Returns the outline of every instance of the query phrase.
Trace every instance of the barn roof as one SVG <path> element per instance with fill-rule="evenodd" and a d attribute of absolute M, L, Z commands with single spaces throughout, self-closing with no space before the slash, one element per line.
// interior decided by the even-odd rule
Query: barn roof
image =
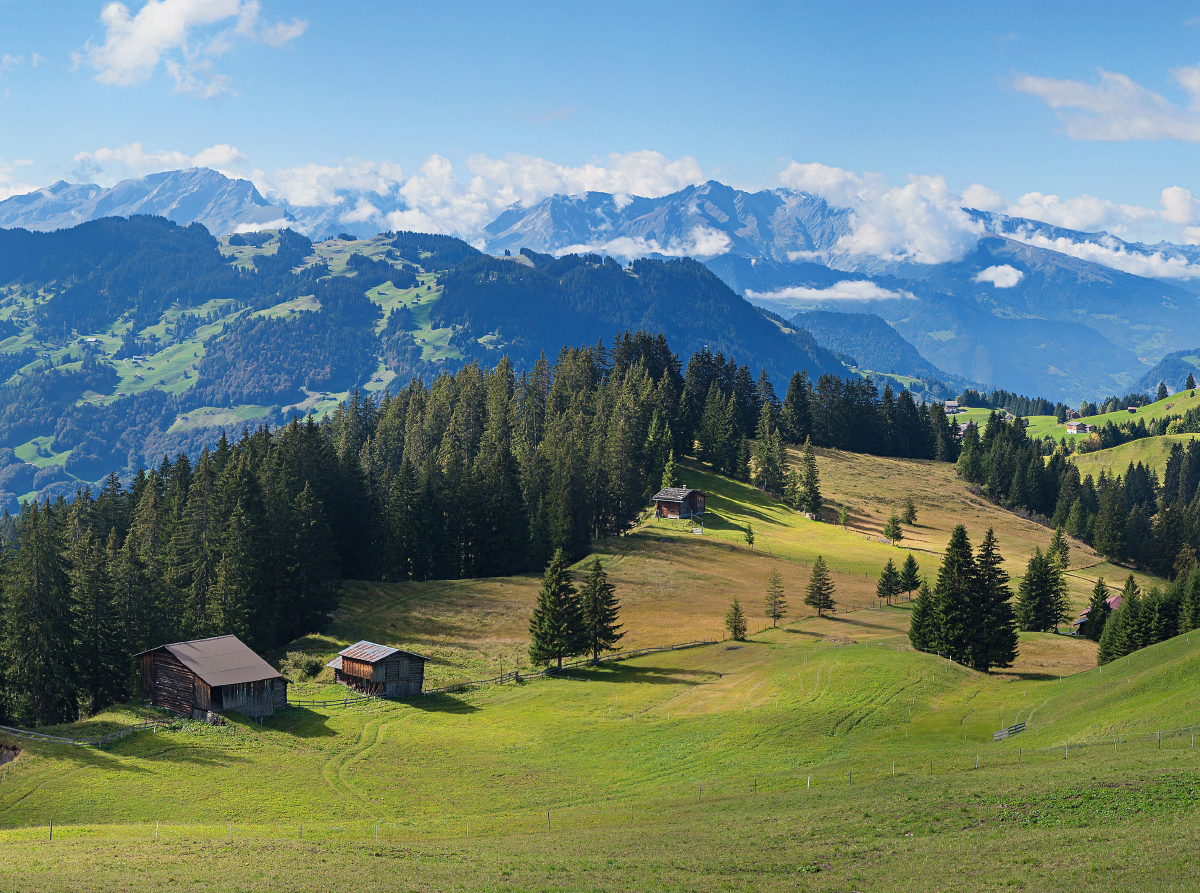
<path fill-rule="evenodd" d="M 425 661 L 429 659 L 416 653 L 374 643 L 364 640 L 360 641 L 344 649 L 331 661 L 326 666 L 335 669 L 341 669 L 343 657 L 373 664 L 395 654 L 403 654 Z"/>
<path fill-rule="evenodd" d="M 282 677 L 280 673 L 232 634 L 212 638 L 176 643 L 160 646 L 178 659 L 195 675 L 211 686 L 238 684 Z"/>
<path fill-rule="evenodd" d="M 707 497 L 708 494 L 702 491 L 691 488 L 664 488 L 654 495 L 653 501 L 682 502 L 690 493 L 698 493 Z"/>

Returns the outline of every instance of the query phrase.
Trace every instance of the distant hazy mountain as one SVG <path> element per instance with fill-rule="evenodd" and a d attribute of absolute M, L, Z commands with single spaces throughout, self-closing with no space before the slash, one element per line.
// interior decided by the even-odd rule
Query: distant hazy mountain
<path fill-rule="evenodd" d="M 862 369 L 883 373 L 892 373 L 933 378 L 947 381 L 952 377 L 924 358 L 914 346 L 907 341 L 883 319 L 875 314 L 847 313 L 828 311 L 810 311 L 797 314 L 791 319 L 795 325 L 808 331 L 818 344 L 831 350 L 854 357 Z"/>
<path fill-rule="evenodd" d="M 1182 390 L 1189 374 L 1200 380 L 1200 347 L 1171 352 L 1138 380 L 1133 389 L 1135 392 L 1155 393 L 1160 382 L 1165 384 L 1172 393 Z"/>
<path fill-rule="evenodd" d="M 287 211 L 268 202 L 250 181 L 228 178 L 211 169 L 191 169 L 161 173 L 122 181 L 109 189 L 93 184 L 69 184 L 63 181 L 25 195 L 14 196 L 0 202 L 0 227 L 47 231 L 70 227 L 86 221 L 113 216 L 151 215 L 164 217 L 181 224 L 200 222 L 216 236 L 233 232 L 241 225 L 261 225 L 292 218 Z"/>
<path fill-rule="evenodd" d="M 786 260 L 789 251 L 829 249 L 848 228 L 849 210 L 831 207 L 820 197 L 781 189 L 749 193 L 712 181 L 655 199 L 591 192 L 583 196 L 555 195 L 529 208 L 517 207 L 504 212 L 485 229 L 488 250 L 493 253 L 525 247 L 549 253 L 573 246 L 601 247 L 619 238 L 652 244 L 664 254 L 688 254 L 700 257 L 729 253 Z"/>

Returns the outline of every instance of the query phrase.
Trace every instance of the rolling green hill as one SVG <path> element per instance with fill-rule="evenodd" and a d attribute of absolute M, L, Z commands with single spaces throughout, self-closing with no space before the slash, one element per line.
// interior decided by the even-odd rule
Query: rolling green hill
<path fill-rule="evenodd" d="M 870 596 L 880 562 L 904 552 L 878 540 L 878 529 L 894 501 L 913 494 L 920 516 L 905 537 L 930 575 L 953 523 L 995 526 L 1003 552 L 1015 568 L 1050 532 L 975 498 L 941 465 L 822 452 L 818 463 L 829 500 L 854 509 L 848 529 L 807 521 L 749 487 L 689 467 L 684 477 L 713 493 L 703 537 L 670 521 L 649 521 L 631 535 L 596 543 L 622 599 L 629 647 L 719 635 L 722 610 L 737 593 L 753 619 L 769 571 L 781 570 L 791 610 L 778 630 L 752 619 L 750 639 L 656 654 L 525 683 L 477 688 L 405 703 L 376 701 L 345 708 L 291 708 L 256 725 L 231 713 L 225 727 L 182 721 L 169 730 L 129 737 L 101 751 L 12 740 L 23 752 L 0 779 L 0 885 L 9 890 L 128 889 L 130 865 L 147 888 L 276 890 L 447 889 L 708 889 L 901 890 L 987 889 L 1146 889 L 1195 871 L 1194 826 L 1200 783 L 1191 736 L 1200 712 L 1190 692 L 1200 645 L 1184 635 L 1097 670 L 1093 643 L 1051 634 L 1021 634 L 1022 660 L 1009 672 L 983 675 L 912 650 L 907 641 L 908 606 L 879 609 Z M 291 645 L 325 655 L 360 636 L 407 645 L 431 655 L 430 683 L 482 676 L 522 654 L 536 577 L 354 587 L 326 631 Z M 834 566 L 840 609 L 818 619 L 800 604 L 807 563 L 819 551 Z M 145 718 L 146 708 L 122 707 L 59 731 L 81 737 Z M 1079 547 L 1071 562 L 1084 579 L 1104 570 Z M 293 687 L 293 698 L 346 691 L 319 681 Z M 1024 720 L 1027 731 L 994 743 L 993 731 Z M 738 536 L 749 520 L 758 533 L 753 550 Z"/>

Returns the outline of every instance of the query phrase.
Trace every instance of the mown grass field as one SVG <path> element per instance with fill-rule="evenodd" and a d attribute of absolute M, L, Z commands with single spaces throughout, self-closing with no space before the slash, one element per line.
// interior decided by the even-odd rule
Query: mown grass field
<path fill-rule="evenodd" d="M 1157 437 L 1145 438 L 1105 450 L 1084 454 L 1078 454 L 1072 459 L 1078 467 L 1081 475 L 1091 474 L 1096 479 L 1102 470 L 1110 476 L 1117 474 L 1124 475 L 1130 463 L 1141 462 L 1162 474 L 1172 447 L 1176 443 L 1186 446 L 1188 442 L 1196 438 L 1196 434 L 1170 434 Z"/>
<path fill-rule="evenodd" d="M 824 453 L 819 459 L 825 495 L 853 507 L 851 530 L 802 520 L 756 491 L 688 468 L 685 478 L 713 493 L 704 536 L 655 520 L 630 535 L 596 544 L 622 600 L 629 647 L 718 635 L 724 608 L 737 592 L 752 619 L 750 640 L 660 653 L 547 678 L 401 702 L 285 711 L 257 725 L 234 714 L 223 728 L 184 721 L 158 735 L 141 733 L 100 750 L 27 743 L 0 783 L 0 890 L 356 890 L 1101 890 L 1194 889 L 1198 875 L 1200 760 L 1190 732 L 1200 721 L 1200 645 L 1185 635 L 1098 671 L 1091 643 L 1052 634 L 1022 634 L 1020 661 L 1010 672 L 981 675 L 907 647 L 908 606 L 873 607 L 874 576 L 885 557 L 905 554 L 874 537 L 891 507 L 914 485 L 920 523 L 910 536 L 929 574 L 954 522 L 966 522 L 974 542 L 992 524 L 1014 571 L 1050 533 L 976 499 L 939 466 Z M 322 654 L 363 636 L 431 655 L 430 682 L 490 674 L 523 653 L 536 577 L 383 586 L 356 583 L 326 630 L 297 645 Z M 817 619 L 800 604 L 807 563 L 819 551 L 836 567 L 840 611 Z M 763 629 L 761 594 L 771 568 L 782 571 L 792 611 L 780 629 Z M 139 720 L 147 709 L 124 707 L 61 731 L 82 736 Z M 1027 732 L 995 743 L 993 731 L 1024 719 Z M 739 539 L 746 519 L 758 533 L 753 551 Z M 308 683 L 301 696 L 344 688 Z"/>

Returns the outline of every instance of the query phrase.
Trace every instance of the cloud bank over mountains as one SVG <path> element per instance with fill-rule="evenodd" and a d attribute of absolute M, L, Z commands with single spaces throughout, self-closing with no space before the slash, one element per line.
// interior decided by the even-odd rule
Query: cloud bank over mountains
<path fill-rule="evenodd" d="M 650 150 L 615 154 L 573 167 L 530 155 L 470 156 L 462 172 L 448 159 L 435 153 L 411 174 L 395 163 L 353 158 L 336 165 L 307 164 L 268 171 L 250 167 L 249 158 L 234 145 L 218 143 L 193 154 L 175 150 L 148 150 L 138 142 L 82 152 L 74 157 L 79 177 L 103 185 L 166 170 L 210 167 L 230 177 L 250 180 L 271 203 L 287 210 L 301 227 L 317 237 L 340 228 L 426 231 L 457 235 L 482 246 L 486 227 L 508 208 L 532 208 L 555 195 L 611 194 L 611 205 L 620 211 L 637 198 L 660 198 L 706 181 L 706 173 L 692 156 L 672 158 Z M 890 184 L 882 174 L 851 171 L 815 162 L 790 162 L 776 177 L 781 189 L 821 197 L 833 208 L 846 209 L 848 224 L 832 245 L 789 252 L 789 260 L 829 263 L 841 258 L 873 258 L 882 262 L 931 265 L 962 260 L 989 232 L 1145 277 L 1172 279 L 1200 278 L 1200 266 L 1171 246 L 1128 246 L 1130 237 L 1155 236 L 1188 245 L 1200 244 L 1200 201 L 1188 189 L 1173 185 L 1162 189 L 1159 209 L 1120 204 L 1088 195 L 1069 197 L 1030 191 L 1011 201 L 978 182 L 958 192 L 939 175 L 913 175 L 902 185 Z M 732 249 L 728 235 L 710 226 L 697 225 L 667 238 L 611 232 L 607 221 L 596 220 L 586 241 L 556 249 L 562 251 L 599 251 L 626 258 L 647 255 L 714 257 Z M 0 163 L 0 194 L 17 194 L 17 163 Z M 1080 240 L 1077 233 L 1109 233 Z"/>

